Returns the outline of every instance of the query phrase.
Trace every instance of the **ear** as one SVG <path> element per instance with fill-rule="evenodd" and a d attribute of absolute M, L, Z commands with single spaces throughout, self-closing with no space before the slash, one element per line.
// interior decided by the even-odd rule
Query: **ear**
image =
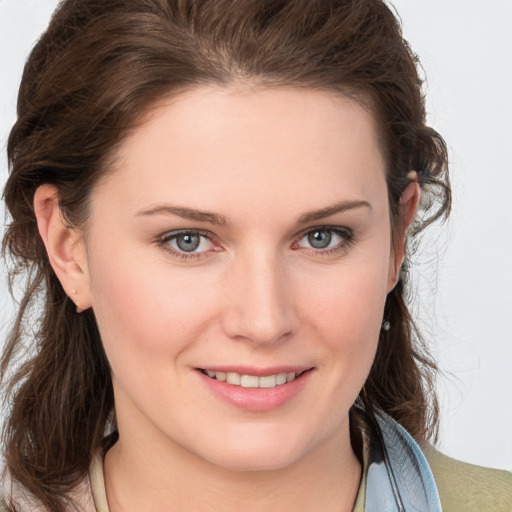
<path fill-rule="evenodd" d="M 91 306 L 90 299 L 89 278 L 85 246 L 82 232 L 70 227 L 62 215 L 59 204 L 59 194 L 57 188 L 52 185 L 46 184 L 37 188 L 34 197 L 34 209 L 39 233 L 45 246 L 50 263 L 65 292 L 77 306 L 77 311 L 81 312 Z"/>
<path fill-rule="evenodd" d="M 408 173 L 409 183 L 402 194 L 399 207 L 400 211 L 395 242 L 391 250 L 390 263 L 388 274 L 388 294 L 396 285 L 400 276 L 400 271 L 405 257 L 406 241 L 408 231 L 417 211 L 421 196 L 421 189 L 419 185 L 416 171 L 412 171 Z"/>

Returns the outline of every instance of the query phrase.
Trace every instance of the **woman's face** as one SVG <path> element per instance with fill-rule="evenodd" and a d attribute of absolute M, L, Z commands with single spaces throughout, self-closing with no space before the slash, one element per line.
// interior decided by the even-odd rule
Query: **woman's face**
<path fill-rule="evenodd" d="M 93 191 L 85 254 L 88 284 L 80 299 L 92 305 L 112 371 L 121 440 L 190 453 L 221 467 L 240 469 L 268 469 L 286 467 L 313 451 L 348 442 L 348 413 L 369 372 L 377 346 L 386 294 L 394 285 L 401 256 L 392 252 L 384 163 L 371 115 L 354 101 L 319 92 L 291 89 L 254 89 L 242 86 L 227 88 L 197 88 L 159 105 L 120 147 L 114 171 Z"/>

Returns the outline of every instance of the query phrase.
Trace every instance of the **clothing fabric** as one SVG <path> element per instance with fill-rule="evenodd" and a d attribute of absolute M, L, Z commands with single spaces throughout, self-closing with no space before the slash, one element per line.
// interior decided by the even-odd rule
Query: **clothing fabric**
<path fill-rule="evenodd" d="M 486 468 L 458 461 L 444 455 L 429 445 L 420 447 L 414 440 L 401 426 L 388 416 L 381 414 L 377 418 L 381 433 L 373 431 L 368 424 L 363 434 L 363 476 L 354 512 L 384 512 L 402 510 L 408 512 L 441 510 L 445 512 L 512 512 L 512 472 Z M 385 483 L 386 476 L 382 468 L 389 463 L 388 478 L 396 480 L 391 483 L 392 493 Z M 378 439 L 380 434 L 383 439 L 383 446 L 379 447 Z"/>
<path fill-rule="evenodd" d="M 423 450 L 431 468 L 434 476 L 444 512 L 512 512 L 512 473 L 478 466 L 454 460 L 437 451 L 430 446 L 425 446 Z"/>
<path fill-rule="evenodd" d="M 381 414 L 376 416 L 377 425 L 370 426 L 371 430 L 367 444 L 367 458 L 365 474 L 365 511 L 396 512 L 404 512 L 410 510 L 415 510 L 423 512 L 442 512 L 440 499 L 432 472 L 423 452 L 413 438 L 395 421 L 387 415 Z"/>

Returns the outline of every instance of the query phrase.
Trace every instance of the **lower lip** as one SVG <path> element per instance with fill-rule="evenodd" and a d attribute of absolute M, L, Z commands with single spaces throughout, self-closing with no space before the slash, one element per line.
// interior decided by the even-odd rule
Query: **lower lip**
<path fill-rule="evenodd" d="M 290 382 L 270 388 L 245 388 L 241 386 L 232 385 L 209 377 L 200 371 L 197 372 L 200 378 L 213 393 L 229 404 L 237 408 L 253 412 L 267 412 L 283 406 L 296 397 L 304 387 L 314 371 L 308 370 Z"/>

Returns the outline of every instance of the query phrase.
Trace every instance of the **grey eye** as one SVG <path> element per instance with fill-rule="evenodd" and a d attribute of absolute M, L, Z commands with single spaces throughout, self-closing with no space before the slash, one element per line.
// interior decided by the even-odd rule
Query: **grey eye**
<path fill-rule="evenodd" d="M 164 247 L 173 255 L 182 259 L 189 257 L 191 258 L 204 256 L 210 252 L 216 252 L 221 250 L 212 240 L 209 233 L 205 233 L 200 231 L 190 230 L 169 232 L 158 244 Z"/>
<path fill-rule="evenodd" d="M 307 234 L 308 241 L 311 246 L 316 249 L 324 249 L 328 247 L 331 243 L 332 239 L 332 235 L 331 231 L 327 230 L 316 230 L 311 232 Z"/>
<path fill-rule="evenodd" d="M 175 243 L 178 249 L 184 252 L 192 252 L 198 249 L 200 245 L 201 241 L 201 236 L 196 234 L 189 233 L 180 234 L 176 235 L 175 239 Z"/>
<path fill-rule="evenodd" d="M 176 231 L 168 233 L 162 240 L 161 244 L 169 247 L 172 253 L 180 255 L 182 257 L 195 255 L 198 256 L 204 253 L 216 250 L 215 249 L 215 245 L 208 234 L 198 231 Z"/>
<path fill-rule="evenodd" d="M 348 228 L 342 227 L 320 226 L 312 229 L 304 234 L 295 247 L 313 250 L 318 254 L 333 254 L 338 250 L 347 249 L 353 241 L 353 234 Z"/>

